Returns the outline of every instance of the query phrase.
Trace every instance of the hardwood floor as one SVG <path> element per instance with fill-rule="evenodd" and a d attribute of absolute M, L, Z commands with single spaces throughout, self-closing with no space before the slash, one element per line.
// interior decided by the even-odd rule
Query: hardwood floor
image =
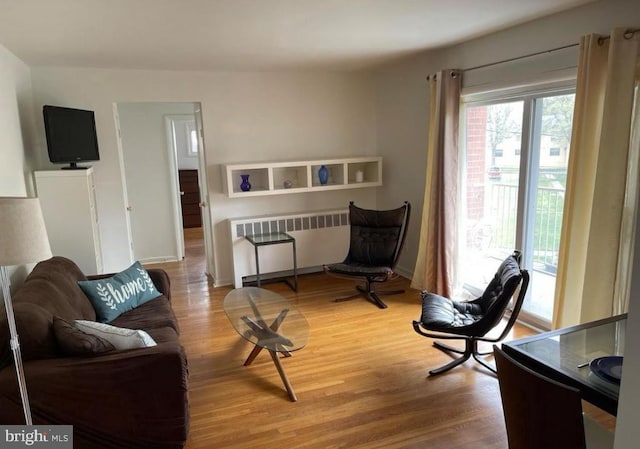
<path fill-rule="evenodd" d="M 269 354 L 263 351 L 249 368 L 242 365 L 252 347 L 233 330 L 222 308 L 222 301 L 232 287 L 212 288 L 203 273 L 204 265 L 201 248 L 188 237 L 184 262 L 153 265 L 167 270 L 171 279 L 173 305 L 181 327 L 181 339 L 189 359 L 191 426 L 187 449 L 222 448 L 252 449 L 273 446 L 288 448 L 447 448 L 507 448 L 497 379 L 477 363 L 469 362 L 436 378 L 427 377 L 428 370 L 452 360 L 447 355 L 433 348 L 430 341 L 412 331 L 411 320 L 419 318 L 421 309 L 419 293 L 408 288 L 407 279 L 394 280 L 395 285 L 407 288 L 405 294 L 384 297 L 390 308 L 381 310 L 362 298 L 337 304 L 331 299 L 353 289 L 353 283 L 317 274 L 301 276 L 298 294 L 281 282 L 264 286 L 288 298 L 304 314 L 310 325 L 309 345 L 282 361 L 298 398 L 297 403 L 290 402 Z M 514 338 L 530 334 L 529 329 L 516 325 Z"/>

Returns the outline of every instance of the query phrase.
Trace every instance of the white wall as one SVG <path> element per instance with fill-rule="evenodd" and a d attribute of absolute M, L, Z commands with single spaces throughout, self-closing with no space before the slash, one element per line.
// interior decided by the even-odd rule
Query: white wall
<path fill-rule="evenodd" d="M 378 197 L 379 206 L 389 205 L 405 197 L 411 197 L 414 204 L 413 227 L 418 226 L 422 209 L 422 195 L 425 181 L 424 174 L 428 116 L 427 75 L 441 69 L 454 68 L 462 69 L 537 52 L 578 42 L 581 35 L 592 33 L 608 34 L 613 27 L 640 27 L 640 3 L 636 0 L 603 0 L 583 7 L 538 20 L 453 47 L 396 62 L 380 69 L 376 74 L 378 153 L 388 160 L 398 153 L 402 154 L 387 177 L 389 181 Z M 638 296 L 634 294 L 627 339 L 634 342 L 626 345 L 621 405 L 616 436 L 616 449 L 629 449 L 637 447 L 638 404 L 640 404 L 640 353 L 637 349 L 638 336 Z M 524 79 L 542 66 L 540 58 L 531 58 L 525 71 L 498 66 L 491 69 L 491 74 L 510 84 L 520 76 Z M 417 249 L 417 230 L 410 235 L 400 264 L 414 266 Z M 553 57 L 557 68 L 576 66 L 576 51 L 563 51 L 563 58 Z M 476 84 L 482 79 L 475 72 Z M 640 264 L 640 254 L 635 261 Z M 549 58 L 542 58 L 546 64 Z"/>
<path fill-rule="evenodd" d="M 638 405 L 640 401 L 640 302 L 637 298 L 640 298 L 640 220 L 636 226 L 636 240 L 633 271 L 633 280 L 630 295 L 632 299 L 629 308 L 629 312 L 625 342 L 623 370 L 623 376 L 620 388 L 620 398 L 616 428 L 615 449 L 630 449 L 638 447 L 638 423 L 640 423 L 640 409 Z"/>
<path fill-rule="evenodd" d="M 7 50 L 4 46 L 0 45 L 0 196 L 28 196 L 33 195 L 35 191 L 30 166 L 26 159 L 33 150 L 32 140 L 34 123 L 30 71 L 29 67 Z M 13 291 L 19 287 L 33 265 L 10 268 L 11 287 Z"/>
<path fill-rule="evenodd" d="M 112 108 L 113 103 L 130 102 L 201 102 L 204 125 L 204 135 L 215 251 L 216 282 L 220 284 L 232 281 L 230 238 L 226 218 L 254 215 L 339 208 L 354 200 L 366 207 L 375 207 L 376 189 L 359 189 L 318 193 L 281 195 L 265 198 L 228 199 L 222 191 L 220 164 L 236 162 L 318 158 L 376 154 L 374 94 L 371 76 L 363 74 L 304 73 L 298 74 L 276 73 L 220 73 L 62 68 L 32 68 L 35 105 L 56 104 L 95 110 L 101 158 L 94 166 L 106 271 L 119 270 L 128 264 L 128 257 L 123 192 Z M 39 122 L 39 166 L 48 168 L 44 132 Z"/>
<path fill-rule="evenodd" d="M 25 154 L 31 151 L 31 137 L 33 133 L 33 113 L 30 68 L 0 44 L 0 188 L 0 196 L 25 196 L 28 192 L 33 193 L 31 177 Z"/>
<path fill-rule="evenodd" d="M 154 262 L 172 260 L 177 260 L 179 252 L 176 243 L 176 234 L 182 228 L 176 229 L 174 188 L 177 181 L 174 165 L 170 165 L 170 144 L 167 140 L 165 116 L 179 114 L 189 114 L 193 117 L 194 103 L 119 103 L 118 107 L 121 135 L 123 159 L 125 169 L 128 203 L 131 208 L 130 215 L 133 243 L 134 258 L 143 262 Z"/>

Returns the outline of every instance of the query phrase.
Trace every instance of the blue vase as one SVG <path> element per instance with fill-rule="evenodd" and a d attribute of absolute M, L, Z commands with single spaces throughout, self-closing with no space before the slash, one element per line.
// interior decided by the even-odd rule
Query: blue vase
<path fill-rule="evenodd" d="M 321 165 L 321 166 L 318 171 L 318 175 L 319 179 L 321 185 L 326 185 L 328 180 L 328 170 L 325 165 Z"/>
<path fill-rule="evenodd" d="M 241 174 L 242 181 L 240 185 L 241 190 L 247 192 L 245 191 L 250 191 L 251 187 L 251 185 L 249 181 L 249 175 L 247 174 Z"/>

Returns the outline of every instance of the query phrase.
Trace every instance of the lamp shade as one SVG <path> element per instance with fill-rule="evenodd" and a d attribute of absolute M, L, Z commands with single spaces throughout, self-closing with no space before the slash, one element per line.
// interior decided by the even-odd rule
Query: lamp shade
<path fill-rule="evenodd" d="M 43 217 L 38 198 L 12 197 L 0 197 L 0 266 L 11 266 L 37 262 L 51 257 L 51 251 Z"/>

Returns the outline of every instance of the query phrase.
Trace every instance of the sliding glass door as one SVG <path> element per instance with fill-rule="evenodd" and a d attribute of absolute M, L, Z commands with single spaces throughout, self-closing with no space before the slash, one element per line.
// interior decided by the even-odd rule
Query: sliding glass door
<path fill-rule="evenodd" d="M 552 318 L 554 302 L 555 279 L 561 228 L 574 98 L 574 93 L 563 91 L 466 104 L 464 108 L 464 135 L 461 167 L 463 183 L 461 192 L 459 216 L 458 277 L 463 288 L 473 296 L 482 291 L 491 278 L 500 262 L 516 248 L 523 251 L 523 264 L 532 275 L 529 293 L 522 310 L 523 316 L 541 326 L 548 327 Z"/>

